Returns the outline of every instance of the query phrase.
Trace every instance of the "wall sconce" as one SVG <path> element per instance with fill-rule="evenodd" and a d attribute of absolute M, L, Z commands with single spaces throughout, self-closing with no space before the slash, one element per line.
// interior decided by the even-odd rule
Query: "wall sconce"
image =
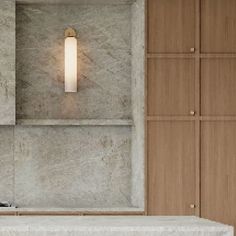
<path fill-rule="evenodd" d="M 65 54 L 65 92 L 77 92 L 77 45 L 76 32 L 73 28 L 69 28 L 65 30 Z"/>

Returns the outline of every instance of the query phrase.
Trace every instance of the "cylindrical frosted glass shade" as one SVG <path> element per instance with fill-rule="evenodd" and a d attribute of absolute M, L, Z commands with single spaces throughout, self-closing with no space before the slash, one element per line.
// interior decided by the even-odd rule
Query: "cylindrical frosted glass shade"
<path fill-rule="evenodd" d="M 65 92 L 77 92 L 77 39 L 74 37 L 67 37 L 65 40 Z"/>

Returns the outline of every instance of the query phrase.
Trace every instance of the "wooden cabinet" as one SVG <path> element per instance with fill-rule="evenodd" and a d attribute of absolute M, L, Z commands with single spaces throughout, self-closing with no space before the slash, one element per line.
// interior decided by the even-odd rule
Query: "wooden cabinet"
<path fill-rule="evenodd" d="M 235 143 L 236 137 L 236 45 L 236 0 L 201 0 L 201 63 L 201 133 L 200 137 L 201 163 L 201 215 L 202 217 L 232 225 L 236 228 L 236 209 L 235 205 L 236 197 L 236 147 Z"/>
<path fill-rule="evenodd" d="M 147 152 L 148 173 L 147 175 L 148 181 L 148 199 L 147 210 L 149 215 L 195 215 L 199 208 L 198 202 L 197 171 L 197 152 L 195 148 L 197 142 L 195 129 L 196 129 L 195 117 L 198 116 L 199 110 L 197 102 L 196 93 L 198 89 L 197 84 L 196 70 L 197 66 L 195 53 L 197 49 L 195 29 L 196 19 L 196 0 L 148 0 L 148 13 L 147 18 L 148 28 L 147 51 Z"/>
<path fill-rule="evenodd" d="M 195 210 L 191 204 L 195 204 L 195 166 L 195 155 L 194 153 L 195 147 L 194 132 L 195 134 L 194 126 L 194 122 L 184 121 L 150 121 L 148 124 L 148 178 L 149 185 L 148 192 L 148 211 L 150 215 L 195 215 Z"/>
<path fill-rule="evenodd" d="M 201 0 L 201 51 L 207 53 L 229 53 L 236 52 L 236 45 L 235 41 L 236 37 L 236 0 Z"/>
<path fill-rule="evenodd" d="M 236 226 L 236 129 L 236 0 L 148 0 L 147 16 L 148 32 L 146 58 L 147 56 L 147 113 L 146 117 L 147 129 L 147 161 L 148 165 L 147 172 L 148 184 L 147 197 L 147 210 L 150 215 L 196 215 Z M 190 48 L 194 48 L 192 54 L 188 54 Z"/>
<path fill-rule="evenodd" d="M 229 116 L 236 115 L 236 58 L 212 58 L 208 59 L 202 59 L 201 62 L 201 114 L 211 116 Z"/>
<path fill-rule="evenodd" d="M 162 59 L 157 59 L 153 58 L 148 60 L 148 84 L 147 82 L 148 91 L 147 95 L 148 99 L 148 115 L 152 116 L 159 115 L 164 115 L 162 116 L 171 115 L 189 115 L 191 111 L 195 111 L 194 98 L 194 76 L 195 78 L 194 63 L 195 63 L 193 59 L 170 59 L 166 58 Z"/>
<path fill-rule="evenodd" d="M 236 226 L 236 209 L 235 205 L 236 199 L 236 147 L 235 143 L 236 137 L 236 121 L 210 121 L 208 122 L 203 122 L 201 126 L 201 182 L 202 189 L 201 194 L 201 217 L 208 218 L 217 221 Z"/>
<path fill-rule="evenodd" d="M 148 52 L 151 53 L 191 53 L 193 49 L 191 48 L 195 48 L 195 0 L 148 0 Z"/>

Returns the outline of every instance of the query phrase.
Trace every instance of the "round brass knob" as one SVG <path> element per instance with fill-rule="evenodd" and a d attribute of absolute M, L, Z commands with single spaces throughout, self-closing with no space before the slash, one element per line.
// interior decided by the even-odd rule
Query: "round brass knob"
<path fill-rule="evenodd" d="M 190 115 L 194 116 L 195 115 L 195 111 L 193 110 L 191 110 L 190 113 Z"/>
<path fill-rule="evenodd" d="M 195 48 L 193 46 L 191 49 L 190 47 L 190 52 L 195 52 Z"/>
<path fill-rule="evenodd" d="M 196 208 L 196 205 L 194 204 L 190 204 L 190 208 L 192 209 Z"/>

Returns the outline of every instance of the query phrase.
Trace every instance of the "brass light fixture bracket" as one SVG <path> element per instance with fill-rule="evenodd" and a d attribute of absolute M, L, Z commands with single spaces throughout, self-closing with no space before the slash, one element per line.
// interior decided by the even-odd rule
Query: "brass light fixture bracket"
<path fill-rule="evenodd" d="M 70 27 L 66 29 L 64 34 L 66 38 L 67 37 L 76 37 L 77 35 L 76 31 L 74 30 L 76 29 L 74 29 Z"/>

